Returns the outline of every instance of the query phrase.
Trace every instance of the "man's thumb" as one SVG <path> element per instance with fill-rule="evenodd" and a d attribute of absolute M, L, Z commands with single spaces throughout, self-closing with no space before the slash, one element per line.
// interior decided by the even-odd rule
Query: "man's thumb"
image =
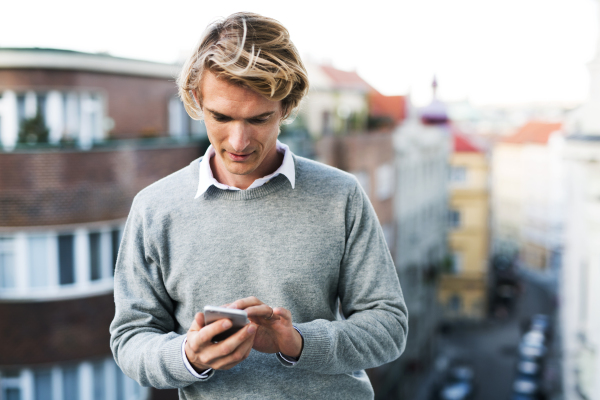
<path fill-rule="evenodd" d="M 205 326 L 204 319 L 204 314 L 200 312 L 195 315 L 194 321 L 193 321 L 189 330 L 192 331 L 198 331 L 203 327 Z"/>

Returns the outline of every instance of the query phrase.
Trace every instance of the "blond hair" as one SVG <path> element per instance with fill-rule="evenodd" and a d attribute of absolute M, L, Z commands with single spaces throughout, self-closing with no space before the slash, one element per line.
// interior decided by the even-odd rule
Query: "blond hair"
<path fill-rule="evenodd" d="M 224 19 L 213 23 L 207 27 L 193 53 L 185 63 L 177 80 L 180 97 L 188 114 L 194 119 L 202 119 L 202 101 L 200 87 L 203 74 L 206 70 L 213 72 L 220 78 L 250 89 L 270 100 L 282 102 L 282 120 L 288 118 L 307 92 L 309 87 L 307 72 L 286 28 L 276 20 L 253 13 L 235 13 Z M 199 104 L 194 100 L 193 90 L 198 97 Z"/>

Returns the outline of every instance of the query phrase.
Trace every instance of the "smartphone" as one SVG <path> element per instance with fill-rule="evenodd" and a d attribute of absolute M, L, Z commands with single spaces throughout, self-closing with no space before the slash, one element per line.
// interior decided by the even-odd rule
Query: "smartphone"
<path fill-rule="evenodd" d="M 241 329 L 250 322 L 247 316 L 247 312 L 243 310 L 214 306 L 204 306 L 204 312 L 205 324 L 208 325 L 218 320 L 225 319 L 230 319 L 232 323 L 232 327 L 225 331 L 214 336 L 211 342 L 215 343 L 224 340 Z"/>

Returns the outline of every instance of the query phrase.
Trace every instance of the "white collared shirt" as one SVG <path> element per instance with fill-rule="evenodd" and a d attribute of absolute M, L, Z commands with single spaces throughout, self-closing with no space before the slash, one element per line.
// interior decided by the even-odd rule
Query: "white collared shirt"
<path fill-rule="evenodd" d="M 199 183 L 197 192 L 195 198 L 202 196 L 209 187 L 213 185 L 222 190 L 243 190 L 236 187 L 229 186 L 219 182 L 215 179 L 210 166 L 210 160 L 216 153 L 212 145 L 210 145 L 205 154 L 199 166 Z M 280 167 L 273 173 L 261 178 L 255 180 L 246 190 L 262 186 L 269 181 L 280 174 L 286 175 L 291 184 L 293 190 L 295 187 L 295 167 L 291 152 L 288 146 L 277 140 L 276 145 L 277 151 L 284 154 L 284 158 Z"/>

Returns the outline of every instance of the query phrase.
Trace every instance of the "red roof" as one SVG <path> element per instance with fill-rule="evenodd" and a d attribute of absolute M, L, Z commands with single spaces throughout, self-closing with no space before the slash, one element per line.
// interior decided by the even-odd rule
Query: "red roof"
<path fill-rule="evenodd" d="M 337 87 L 349 89 L 356 89 L 365 91 L 370 92 L 373 88 L 365 81 L 354 71 L 345 71 L 339 70 L 331 66 L 321 65 L 321 68 L 329 78 L 331 78 L 334 83 Z"/>
<path fill-rule="evenodd" d="M 528 143 L 547 144 L 549 138 L 552 133 L 561 129 L 563 124 L 559 123 L 553 123 L 534 121 L 532 121 L 527 123 L 517 130 L 517 132 L 501 141 L 505 143 Z"/>
<path fill-rule="evenodd" d="M 458 153 L 471 152 L 479 152 L 477 153 L 483 152 L 479 148 L 472 143 L 465 135 L 457 131 L 452 131 L 453 139 L 453 148 L 454 152 Z"/>
<path fill-rule="evenodd" d="M 354 71 L 347 71 L 339 70 L 331 66 L 325 65 L 319 66 L 325 74 L 331 79 L 335 87 L 342 89 L 352 89 L 366 92 L 369 96 L 369 115 L 375 117 L 389 117 L 394 126 L 400 123 L 405 117 L 405 102 L 406 100 L 404 96 L 385 96 L 380 93 L 364 80 Z"/>
<path fill-rule="evenodd" d="M 406 105 L 404 96 L 385 96 L 375 90 L 370 93 L 370 115 L 376 117 L 390 117 L 394 122 L 396 124 L 400 123 L 405 117 L 405 111 Z"/>

